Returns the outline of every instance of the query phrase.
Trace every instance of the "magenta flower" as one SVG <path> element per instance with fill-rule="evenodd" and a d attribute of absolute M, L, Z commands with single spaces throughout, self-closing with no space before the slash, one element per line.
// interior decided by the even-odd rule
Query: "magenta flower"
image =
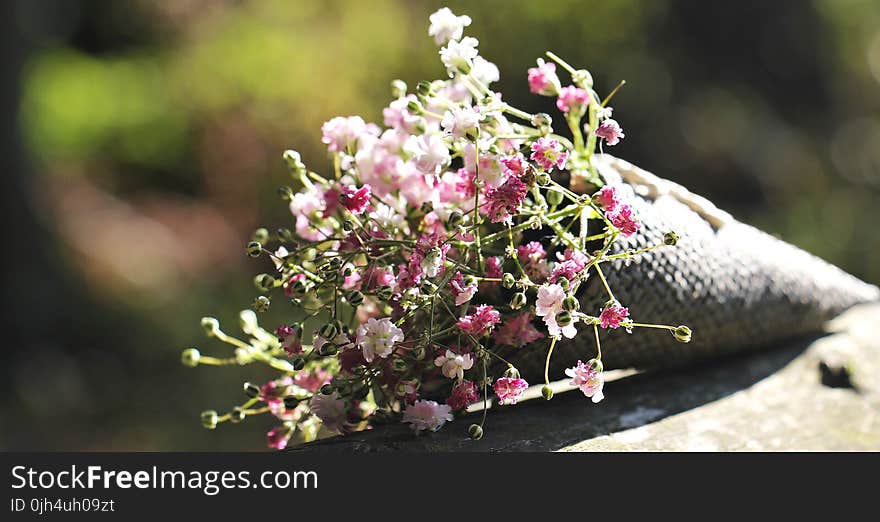
<path fill-rule="evenodd" d="M 603 328 L 617 329 L 627 318 L 629 314 L 628 308 L 622 306 L 616 302 L 611 302 L 605 306 L 599 316 L 600 322 L 600 326 Z"/>
<path fill-rule="evenodd" d="M 496 395 L 498 396 L 500 404 L 516 404 L 528 387 L 528 383 L 523 378 L 505 377 L 498 378 L 493 387 Z"/>
<path fill-rule="evenodd" d="M 455 305 L 459 306 L 470 300 L 476 292 L 478 288 L 476 282 L 469 285 L 464 284 L 464 279 L 460 271 L 455 273 L 455 275 L 449 284 L 452 293 L 455 299 Z"/>
<path fill-rule="evenodd" d="M 517 154 L 501 158 L 500 161 L 508 175 L 519 176 L 525 173 L 527 165 L 523 156 L 517 153 Z"/>
<path fill-rule="evenodd" d="M 323 368 L 317 368 L 312 371 L 299 371 L 294 375 L 293 380 L 294 384 L 304 389 L 313 393 L 317 393 L 323 385 L 330 382 L 331 378 L 331 374 Z"/>
<path fill-rule="evenodd" d="M 503 259 L 499 256 L 493 256 L 486 258 L 485 262 L 486 272 L 486 277 L 491 278 L 498 278 L 502 277 L 503 273 Z"/>
<path fill-rule="evenodd" d="M 288 354 L 293 355 L 298 354 L 302 352 L 302 341 L 300 337 L 291 326 L 284 324 L 277 326 L 275 333 L 281 342 L 281 346 Z"/>
<path fill-rule="evenodd" d="M 542 244 L 537 241 L 532 241 L 524 245 L 517 246 L 517 256 L 520 262 L 524 264 L 540 261 L 546 257 L 546 253 Z"/>
<path fill-rule="evenodd" d="M 563 169 L 568 158 L 568 154 L 558 140 L 542 136 L 535 141 L 531 148 L 532 152 L 530 159 L 536 162 L 545 171 L 550 173 L 554 168 Z"/>
<path fill-rule="evenodd" d="M 599 125 L 596 131 L 596 135 L 606 140 L 606 143 L 610 146 L 616 145 L 625 136 L 617 121 L 609 118 Z"/>
<path fill-rule="evenodd" d="M 549 282 L 554 283 L 560 279 L 558 278 L 564 277 L 570 280 L 573 279 L 580 274 L 589 262 L 589 258 L 585 254 L 578 250 L 574 251 L 567 247 L 563 256 L 557 253 L 558 262 L 555 265 L 548 279 Z"/>
<path fill-rule="evenodd" d="M 620 196 L 617 187 L 613 185 L 606 185 L 594 195 L 594 200 L 603 208 L 606 213 L 615 213 L 620 203 Z"/>
<path fill-rule="evenodd" d="M 446 404 L 450 406 L 454 410 L 461 410 L 466 408 L 471 404 L 475 403 L 479 398 L 477 387 L 472 381 L 464 380 L 452 387 L 452 391 L 450 397 L 446 400 Z"/>
<path fill-rule="evenodd" d="M 536 67 L 528 69 L 528 80 L 530 91 L 533 93 L 548 96 L 555 95 L 559 90 L 560 82 L 556 72 L 556 65 L 553 63 L 545 63 L 542 59 L 538 59 Z"/>
<path fill-rule="evenodd" d="M 523 202 L 528 192 L 528 188 L 517 176 L 511 176 L 501 186 L 495 189 L 490 189 L 486 195 L 487 202 L 484 208 L 484 211 L 493 223 L 503 222 L 507 223 L 511 222 L 511 214 L 516 213 Z"/>
<path fill-rule="evenodd" d="M 357 215 L 363 213 L 369 206 L 371 194 L 371 186 L 366 184 L 358 189 L 354 185 L 343 188 L 340 198 L 341 204 L 353 214 Z"/>
<path fill-rule="evenodd" d="M 532 323 L 534 316 L 529 312 L 524 312 L 504 322 L 498 331 L 493 334 L 493 339 L 500 344 L 519 348 L 528 344 L 534 341 L 545 337 L 542 333 L 537 330 Z"/>
<path fill-rule="evenodd" d="M 576 366 L 565 370 L 565 374 L 572 379 L 569 384 L 578 387 L 586 397 L 591 397 L 593 403 L 599 403 L 604 397 L 603 392 L 604 380 L 602 372 L 591 369 L 588 365 L 578 361 Z"/>
<path fill-rule="evenodd" d="M 424 400 L 420 400 L 408 406 L 404 412 L 402 422 L 409 423 L 412 429 L 417 433 L 427 430 L 432 431 L 437 431 L 448 421 L 452 421 L 453 417 L 451 412 L 452 408 L 448 405 L 441 405 L 434 401 Z"/>
<path fill-rule="evenodd" d="M 271 429 L 267 434 L 267 444 L 269 448 L 279 450 L 285 449 L 294 431 L 288 426 L 281 425 L 283 426 L 277 426 Z"/>
<path fill-rule="evenodd" d="M 624 236 L 628 237 L 633 235 L 641 228 L 641 224 L 633 215 L 632 208 L 628 205 L 624 204 L 619 206 L 616 212 L 610 214 L 606 212 L 606 217 L 612 222 L 613 226 L 619 230 Z"/>
<path fill-rule="evenodd" d="M 487 333 L 491 333 L 495 325 L 500 322 L 500 313 L 494 309 L 491 305 L 478 305 L 473 314 L 462 316 L 457 323 L 458 328 L 467 333 L 475 337 L 479 337 Z"/>
<path fill-rule="evenodd" d="M 575 114 L 582 115 L 585 109 L 590 102 L 590 98 L 589 94 L 586 90 L 573 86 L 568 86 L 560 89 L 556 104 L 559 110 L 565 113 L 571 112 Z"/>

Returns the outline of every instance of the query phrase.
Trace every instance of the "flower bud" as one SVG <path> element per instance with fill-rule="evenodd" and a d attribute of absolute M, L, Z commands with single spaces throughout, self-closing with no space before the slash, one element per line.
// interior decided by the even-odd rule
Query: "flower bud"
<path fill-rule="evenodd" d="M 304 368 L 306 362 L 304 357 L 300 356 L 296 356 L 291 359 L 291 364 L 295 371 L 296 370 L 300 370 Z"/>
<path fill-rule="evenodd" d="M 322 345 L 318 351 L 321 356 L 329 357 L 338 354 L 338 347 L 333 344 L 328 342 Z"/>
<path fill-rule="evenodd" d="M 533 115 L 530 122 L 533 126 L 540 130 L 549 132 L 552 124 L 552 119 L 550 115 L 545 113 L 538 113 Z"/>
<path fill-rule="evenodd" d="M 218 415 L 216 411 L 212 410 L 207 410 L 200 413 L 201 422 L 204 428 L 209 429 L 215 429 L 217 425 L 218 421 Z"/>
<path fill-rule="evenodd" d="M 463 220 L 463 214 L 458 211 L 453 211 L 449 216 L 448 221 L 447 219 L 447 224 L 450 229 L 455 228 L 462 224 Z"/>
<path fill-rule="evenodd" d="M 536 175 L 535 180 L 537 184 L 543 186 L 548 185 L 551 181 L 550 175 L 545 172 L 538 172 Z"/>
<path fill-rule="evenodd" d="M 354 226 L 354 223 L 350 220 L 346 219 L 342 221 L 342 229 L 345 231 L 349 231 L 353 230 Z"/>
<path fill-rule="evenodd" d="M 502 287 L 509 289 L 513 287 L 515 283 L 514 275 L 508 272 L 505 272 L 502 277 Z"/>
<path fill-rule="evenodd" d="M 263 250 L 261 243 L 256 241 L 252 241 L 247 244 L 246 248 L 246 252 L 248 256 L 255 258 L 260 256 Z"/>
<path fill-rule="evenodd" d="M 563 309 L 570 312 L 579 310 L 579 301 L 573 295 L 567 295 L 563 300 L 562 305 Z"/>
<path fill-rule="evenodd" d="M 252 240 L 260 243 L 264 244 L 268 241 L 269 237 L 269 231 L 265 228 L 261 227 L 256 229 L 252 235 Z"/>
<path fill-rule="evenodd" d="M 553 390 L 548 386 L 544 385 L 541 390 L 543 398 L 548 401 L 551 400 L 554 394 Z"/>
<path fill-rule="evenodd" d="M 317 250 L 314 248 L 307 248 L 303 254 L 303 259 L 306 261 L 313 261 L 316 259 L 317 255 Z"/>
<path fill-rule="evenodd" d="M 376 289 L 376 294 L 379 299 L 385 301 L 390 300 L 394 292 L 390 286 L 381 286 Z"/>
<path fill-rule="evenodd" d="M 471 424 L 468 429 L 468 434 L 471 439 L 476 440 L 480 440 L 483 435 L 483 430 L 481 426 L 477 424 Z"/>
<path fill-rule="evenodd" d="M 423 109 L 422 104 L 415 100 L 410 100 L 407 105 L 407 111 L 413 114 L 423 114 Z"/>
<path fill-rule="evenodd" d="M 333 322 L 329 322 L 324 324 L 319 331 L 319 335 L 325 339 L 330 340 L 334 338 L 339 333 L 336 326 Z"/>
<path fill-rule="evenodd" d="M 503 375 L 504 377 L 513 379 L 517 379 L 521 378 L 520 372 L 513 366 L 508 366 Z"/>
<path fill-rule="evenodd" d="M 293 237 L 292 233 L 289 229 L 285 228 L 279 228 L 276 232 L 279 239 L 284 242 L 288 242 L 292 241 Z"/>
<path fill-rule="evenodd" d="M 594 358 L 588 361 L 587 364 L 588 368 L 592 371 L 598 372 L 602 372 L 604 368 L 603 364 L 600 359 Z"/>
<path fill-rule="evenodd" d="M 331 383 L 325 383 L 320 389 L 320 393 L 324 395 L 329 395 L 333 394 L 336 389 L 335 385 Z"/>
<path fill-rule="evenodd" d="M 254 283 L 256 288 L 261 291 L 267 291 L 274 287 L 275 281 L 274 277 L 268 274 L 262 273 L 264 274 L 258 274 L 254 279 Z"/>
<path fill-rule="evenodd" d="M 290 410 L 294 409 L 298 406 L 301 401 L 302 400 L 294 396 L 288 396 L 283 398 L 284 406 L 286 410 Z"/>
<path fill-rule="evenodd" d="M 219 330 L 219 322 L 216 318 L 210 317 L 203 317 L 201 320 L 201 325 L 207 337 L 214 337 Z"/>
<path fill-rule="evenodd" d="M 392 370 L 394 373 L 401 374 L 405 372 L 408 368 L 408 364 L 404 359 L 400 358 L 395 358 L 392 362 Z"/>
<path fill-rule="evenodd" d="M 569 325 L 572 323 L 573 319 L 569 311 L 563 311 L 556 314 L 556 323 L 561 327 L 564 327 Z"/>
<path fill-rule="evenodd" d="M 510 306 L 513 310 L 517 310 L 521 308 L 526 304 L 527 300 L 526 294 L 522 292 L 515 293 L 510 302 Z"/>
<path fill-rule="evenodd" d="M 423 81 L 419 81 L 416 87 L 416 92 L 419 96 L 426 97 L 431 94 L 431 83 L 425 80 L 421 80 Z"/>
<path fill-rule="evenodd" d="M 581 69 L 576 71 L 572 76 L 572 80 L 574 84 L 585 89 L 590 89 L 593 85 L 593 79 L 591 74 L 587 70 Z"/>
<path fill-rule="evenodd" d="M 250 398 L 254 398 L 258 397 L 261 393 L 260 387 L 256 385 L 249 382 L 244 382 L 243 387 L 244 393 Z"/>
<path fill-rule="evenodd" d="M 407 92 L 407 84 L 403 81 L 399 79 L 396 79 L 391 82 L 391 93 L 392 97 L 396 99 L 405 96 Z"/>
<path fill-rule="evenodd" d="M 564 289 L 562 290 L 568 291 L 570 287 L 570 281 L 565 277 L 559 277 L 556 282 Z"/>
<path fill-rule="evenodd" d="M 246 365 L 252 361 L 252 357 L 247 349 L 239 347 L 234 350 L 234 357 L 238 365 Z"/>
<path fill-rule="evenodd" d="M 257 312 L 265 312 L 269 309 L 271 302 L 269 298 L 262 295 L 255 298 L 252 304 L 252 309 Z"/>
<path fill-rule="evenodd" d="M 350 266 L 345 266 L 342 271 L 342 276 L 347 277 L 351 276 L 354 272 L 354 267 Z"/>
<path fill-rule="evenodd" d="M 421 204 L 420 209 L 423 213 L 427 214 L 433 211 L 434 209 L 433 203 L 430 201 L 426 201 Z"/>
<path fill-rule="evenodd" d="M 426 354 L 426 350 L 425 347 L 420 345 L 421 346 L 416 346 L 411 352 L 413 356 L 416 360 L 423 360 Z"/>
<path fill-rule="evenodd" d="M 562 192 L 555 190 L 549 190 L 546 195 L 547 202 L 551 205 L 559 205 L 563 200 L 563 196 Z"/>
<path fill-rule="evenodd" d="M 305 170 L 305 166 L 301 159 L 301 157 L 299 153 L 293 150 L 286 150 L 283 154 L 283 159 L 291 170 L 293 170 L 296 174 Z"/>
<path fill-rule="evenodd" d="M 246 412 L 242 407 L 236 406 L 231 410 L 230 415 L 230 422 L 235 423 L 239 423 L 244 420 L 246 416 Z"/>
<path fill-rule="evenodd" d="M 293 199 L 294 193 L 290 186 L 280 186 L 277 190 L 278 196 L 284 201 L 290 201 Z"/>
<path fill-rule="evenodd" d="M 356 291 L 351 291 L 346 294 L 345 298 L 348 303 L 353 306 L 358 306 L 363 303 L 364 299 L 363 293 L 355 290 Z"/>
<path fill-rule="evenodd" d="M 691 340 L 692 332 L 690 328 L 684 325 L 680 325 L 672 332 L 677 341 L 684 343 L 689 343 Z"/>
<path fill-rule="evenodd" d="M 536 216 L 533 216 L 529 221 L 529 227 L 533 230 L 539 230 L 543 227 L 540 217 Z"/>
<path fill-rule="evenodd" d="M 334 269 L 338 269 L 342 266 L 343 262 L 342 258 L 340 257 L 332 257 L 329 262 L 330 267 Z"/>
<path fill-rule="evenodd" d="M 664 234 L 663 239 L 664 244 L 668 246 L 672 246 L 676 245 L 680 238 L 675 232 L 671 231 Z"/>
<path fill-rule="evenodd" d="M 193 348 L 189 348 L 182 351 L 181 356 L 181 361 L 184 366 L 192 367 L 196 367 L 199 363 L 200 357 L 200 353 L 198 349 Z"/>

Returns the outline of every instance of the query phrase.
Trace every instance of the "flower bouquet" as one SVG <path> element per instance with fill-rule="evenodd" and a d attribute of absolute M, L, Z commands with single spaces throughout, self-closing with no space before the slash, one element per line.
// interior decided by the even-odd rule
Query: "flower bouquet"
<path fill-rule="evenodd" d="M 482 403 L 483 419 L 466 429 L 472 439 L 482 438 L 489 400 L 516 405 L 530 384 L 541 385 L 544 399 L 552 399 L 551 381 L 565 378 L 596 404 L 605 398 L 603 371 L 606 367 L 667 367 L 718 354 L 764 346 L 775 340 L 815 330 L 827 319 L 854 303 L 878 298 L 876 289 L 813 257 L 741 223 L 681 187 L 601 152 L 626 138 L 610 104 L 622 83 L 600 97 L 587 70 L 575 68 L 551 52 L 527 72 L 530 92 L 555 98 L 559 115 L 532 114 L 509 105 L 491 85 L 499 80 L 498 68 L 478 54 L 478 40 L 462 33 L 472 20 L 443 8 L 431 15 L 429 29 L 449 78 L 419 82 L 412 91 L 401 81 L 392 82 L 392 102 L 383 110 L 384 128 L 356 116 L 332 118 L 320 129 L 333 166 L 324 176 L 309 169 L 294 150 L 283 153 L 295 185 L 278 190 L 294 217 L 292 229 L 257 230 L 245 250 L 250 257 L 266 259 L 266 269 L 253 280 L 261 293 L 240 317 L 246 341 L 227 334 L 213 317 L 201 320 L 207 335 L 233 346 L 229 357 L 209 357 L 192 348 L 182 352 L 184 365 L 269 365 L 281 375 L 263 384 L 244 383 L 246 401 L 224 413 L 203 411 L 202 424 L 209 429 L 265 412 L 279 421 L 266 435 L 270 448 L 316 439 L 319 431 L 344 433 L 389 420 L 407 423 L 415 433 L 437 430 L 476 403 Z M 261 326 L 256 316 L 280 300 L 293 304 L 289 323 Z"/>

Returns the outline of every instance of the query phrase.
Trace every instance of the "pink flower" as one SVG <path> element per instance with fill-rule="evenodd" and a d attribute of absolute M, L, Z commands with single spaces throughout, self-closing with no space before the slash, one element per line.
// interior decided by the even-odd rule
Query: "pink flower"
<path fill-rule="evenodd" d="M 404 334 L 402 330 L 395 325 L 390 318 L 385 318 L 378 320 L 374 318 L 369 318 L 366 323 L 362 324 L 357 328 L 356 341 L 357 346 L 361 348 L 363 352 L 364 358 L 367 362 L 372 362 L 376 356 L 386 358 L 392 353 L 394 346 L 404 340 Z"/>
<path fill-rule="evenodd" d="M 610 146 L 616 145 L 620 140 L 620 139 L 625 137 L 624 133 L 616 120 L 610 118 L 603 121 L 595 131 L 597 136 L 605 139 L 607 144 Z"/>
<path fill-rule="evenodd" d="M 434 401 L 424 400 L 420 400 L 408 406 L 404 412 L 402 422 L 410 424 L 412 429 L 417 433 L 427 430 L 432 431 L 437 431 L 448 421 L 452 421 L 453 417 L 451 412 L 452 408 L 448 405 L 441 405 Z"/>
<path fill-rule="evenodd" d="M 521 176 L 525 173 L 527 165 L 523 156 L 519 154 L 514 154 L 516 155 L 507 156 L 500 159 L 501 163 L 506 170 L 508 175 Z"/>
<path fill-rule="evenodd" d="M 498 278 L 502 277 L 503 273 L 503 267 L 502 269 L 503 261 L 500 256 L 493 256 L 486 258 L 485 262 L 486 272 L 486 277 L 491 278 Z"/>
<path fill-rule="evenodd" d="M 493 334 L 494 340 L 498 343 L 519 348 L 545 336 L 537 330 L 532 323 L 534 316 L 529 312 L 524 312 L 511 319 L 505 321 L 498 331 Z"/>
<path fill-rule="evenodd" d="M 610 214 L 606 212 L 606 217 L 610 219 L 614 227 L 618 229 L 623 235 L 628 237 L 633 235 L 641 228 L 641 224 L 633 215 L 632 208 L 628 205 L 624 204 L 619 206 L 616 212 Z"/>
<path fill-rule="evenodd" d="M 466 408 L 478 400 L 479 396 L 476 385 L 472 382 L 464 379 L 453 387 L 450 397 L 446 400 L 446 404 L 450 406 L 454 410 L 461 410 Z"/>
<path fill-rule="evenodd" d="M 622 306 L 616 302 L 611 302 L 605 306 L 599 316 L 600 322 L 600 326 L 603 328 L 617 329 L 621 324 L 629 315 L 628 308 Z"/>
<path fill-rule="evenodd" d="M 344 433 L 348 431 L 350 427 L 347 421 L 347 406 L 344 400 L 335 391 L 330 395 L 318 394 L 313 396 L 310 402 L 310 411 L 321 420 L 323 424 L 327 429 Z"/>
<path fill-rule="evenodd" d="M 517 257 L 521 263 L 527 263 L 539 261 L 547 256 L 542 244 L 537 241 L 532 241 L 524 245 L 517 246 Z"/>
<path fill-rule="evenodd" d="M 580 274 L 589 262 L 589 258 L 579 250 L 572 250 L 568 247 L 562 257 L 558 252 L 556 257 L 559 261 L 555 264 L 548 281 L 554 284 L 559 278 L 564 277 L 570 280 L 573 279 Z"/>
<path fill-rule="evenodd" d="M 450 246 L 443 235 L 436 233 L 422 234 L 418 239 L 414 250 L 409 260 L 407 268 L 409 276 L 416 285 L 421 281 L 421 276 L 435 277 L 444 269 L 443 264 Z"/>
<path fill-rule="evenodd" d="M 343 188 L 340 198 L 341 204 L 353 214 L 357 215 L 362 213 L 368 208 L 371 195 L 371 186 L 366 184 L 358 189 L 353 185 Z"/>
<path fill-rule="evenodd" d="M 455 298 L 455 305 L 459 306 L 470 300 L 476 292 L 478 288 L 478 284 L 474 283 L 466 286 L 461 272 L 457 272 L 449 284 L 451 288 L 452 293 Z"/>
<path fill-rule="evenodd" d="M 606 185 L 594 195 L 594 200 L 603 208 L 606 213 L 615 213 L 621 202 L 619 193 L 617 187 L 613 185 Z"/>
<path fill-rule="evenodd" d="M 568 86 L 561 89 L 556 104 L 558 109 L 563 112 L 567 113 L 571 112 L 575 114 L 582 115 L 585 109 L 590 102 L 590 98 L 589 94 L 586 90 L 573 86 Z"/>
<path fill-rule="evenodd" d="M 536 162 L 545 171 L 549 173 L 555 168 L 563 169 L 568 158 L 568 154 L 558 140 L 542 136 L 535 141 L 531 148 L 532 152 L 530 159 Z"/>
<path fill-rule="evenodd" d="M 510 176 L 504 184 L 495 189 L 490 189 L 486 195 L 487 204 L 485 205 L 484 210 L 493 223 L 505 222 L 508 223 L 511 221 L 511 214 L 518 212 L 520 206 L 525 199 L 528 192 L 528 188 L 517 176 Z"/>
<path fill-rule="evenodd" d="M 578 361 L 576 366 L 565 370 L 565 374 L 573 379 L 568 384 L 579 387 L 586 397 L 591 397 L 593 403 L 599 403 L 604 397 L 603 392 L 604 380 L 602 372 L 591 369 L 588 365 Z"/>
<path fill-rule="evenodd" d="M 441 371 L 444 376 L 451 379 L 457 378 L 463 380 L 463 372 L 472 368 L 474 363 L 473 357 L 469 354 L 457 354 L 450 350 L 446 350 L 445 354 L 437 357 L 434 362 L 435 366 L 441 367 Z"/>
<path fill-rule="evenodd" d="M 293 355 L 298 354 L 302 352 L 302 344 L 300 336 L 296 332 L 293 327 L 285 324 L 277 326 L 275 333 L 281 342 L 281 346 L 288 354 Z"/>
<path fill-rule="evenodd" d="M 528 69 L 528 80 L 530 91 L 533 93 L 548 96 L 555 95 L 559 90 L 560 82 L 556 72 L 556 65 L 553 63 L 545 63 L 542 59 L 538 59 L 537 64 L 539 66 Z"/>
<path fill-rule="evenodd" d="M 383 119 L 386 126 L 401 130 L 407 133 L 414 133 L 417 129 L 419 116 L 411 114 L 408 110 L 408 102 L 417 100 L 415 95 L 411 94 L 393 101 L 388 107 L 383 109 Z"/>
<path fill-rule="evenodd" d="M 267 434 L 267 444 L 269 448 L 279 450 L 285 449 L 294 431 L 290 426 L 283 425 L 281 426 L 277 426 L 271 429 Z"/>
<path fill-rule="evenodd" d="M 336 117 L 326 122 L 322 126 L 322 142 L 328 145 L 328 149 L 332 152 L 344 152 L 350 147 L 363 135 L 368 135 L 379 136 L 379 129 L 375 125 L 365 123 L 363 119 L 359 116 L 353 116 L 349 117 Z"/>
<path fill-rule="evenodd" d="M 567 338 L 573 338 L 576 334 L 576 328 L 577 316 L 572 316 L 572 322 L 564 327 L 560 327 L 556 320 L 556 315 L 563 310 L 562 303 L 566 296 L 565 292 L 561 285 L 557 284 L 544 284 L 538 290 L 536 304 L 536 314 L 542 317 L 548 329 L 548 333 L 554 337 L 559 337 L 563 335 Z"/>
<path fill-rule="evenodd" d="M 294 384 L 310 392 L 317 393 L 323 385 L 329 383 L 331 379 L 331 376 L 329 372 L 321 368 L 318 368 L 312 371 L 300 371 L 295 374 L 293 378 Z"/>
<path fill-rule="evenodd" d="M 498 396 L 500 404 L 516 404 L 528 387 L 528 383 L 523 378 L 505 377 L 498 378 L 493 387 L 496 395 Z"/>
<path fill-rule="evenodd" d="M 458 328 L 474 337 L 478 337 L 486 333 L 490 333 L 496 324 L 500 322 L 500 313 L 494 309 L 491 305 L 478 305 L 474 313 L 460 318 L 457 324 Z"/>

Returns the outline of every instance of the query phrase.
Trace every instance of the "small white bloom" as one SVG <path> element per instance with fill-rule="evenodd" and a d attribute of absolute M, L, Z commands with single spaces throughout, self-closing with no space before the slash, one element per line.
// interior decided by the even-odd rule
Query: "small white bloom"
<path fill-rule="evenodd" d="M 371 318 L 366 322 L 357 328 L 356 345 L 362 349 L 364 357 L 367 362 L 372 362 L 376 356 L 387 358 L 391 353 L 395 344 L 404 341 L 404 335 L 402 330 L 395 326 L 389 318 L 385 318 L 378 320 Z"/>
<path fill-rule="evenodd" d="M 442 254 L 439 248 L 431 248 L 425 255 L 420 264 L 422 271 L 429 277 L 435 277 L 438 275 L 443 263 Z"/>
<path fill-rule="evenodd" d="M 497 82 L 500 78 L 500 73 L 498 67 L 493 63 L 477 55 L 473 60 L 471 72 L 471 76 L 482 84 L 487 86 L 494 82 Z"/>
<path fill-rule="evenodd" d="M 407 151 L 411 153 L 416 166 L 423 174 L 430 175 L 434 175 L 438 173 L 440 169 L 448 165 L 451 160 L 448 148 L 442 137 L 436 134 L 426 134 L 416 137 L 414 135 L 407 145 Z"/>
<path fill-rule="evenodd" d="M 275 266 L 278 271 L 283 271 L 283 260 L 289 253 L 287 249 L 283 246 L 280 246 L 274 253 L 272 260 Z"/>
<path fill-rule="evenodd" d="M 562 335 L 570 339 L 576 335 L 576 329 L 575 324 L 580 319 L 573 315 L 572 322 L 564 327 L 560 327 L 556 321 L 556 316 L 562 309 L 562 303 L 566 295 L 561 285 L 557 284 L 543 284 L 538 290 L 536 304 L 536 316 L 542 316 L 546 326 L 550 335 L 557 338 Z"/>
<path fill-rule="evenodd" d="M 444 130 L 456 138 L 461 138 L 476 130 L 480 122 L 483 118 L 483 115 L 472 107 L 468 106 L 464 107 L 457 107 L 445 112 L 441 125 Z"/>
<path fill-rule="evenodd" d="M 468 15 L 456 16 L 448 7 L 444 7 L 430 15 L 429 19 L 430 23 L 428 35 L 434 37 L 435 44 L 442 45 L 451 40 L 458 40 L 462 37 L 464 28 L 470 25 L 472 21 Z"/>
<path fill-rule="evenodd" d="M 455 353 L 448 349 L 445 354 L 437 357 L 434 362 L 435 366 L 440 367 L 444 376 L 451 379 L 456 378 L 459 380 L 463 380 L 463 372 L 472 368 L 474 363 L 473 357 L 469 354 L 460 355 Z"/>
<path fill-rule="evenodd" d="M 612 117 L 613 107 L 608 106 L 604 107 L 597 108 L 597 115 L 600 120 L 608 119 Z"/>
<path fill-rule="evenodd" d="M 420 400 L 408 406 L 404 412 L 402 422 L 410 424 L 412 429 L 417 433 L 426 430 L 433 431 L 437 431 L 448 421 L 452 421 L 453 417 L 450 406 L 427 400 Z"/>
<path fill-rule="evenodd" d="M 476 38 L 470 37 L 465 37 L 460 42 L 455 40 L 451 41 L 444 47 L 440 51 L 441 60 L 447 68 L 450 77 L 453 77 L 456 71 L 466 74 L 470 71 L 473 65 L 473 61 L 479 54 L 477 48 L 479 42 Z"/>
<path fill-rule="evenodd" d="M 400 229 L 404 223 L 404 218 L 401 214 L 391 207 L 383 203 L 377 203 L 369 216 L 372 219 L 385 230 L 394 231 Z"/>

